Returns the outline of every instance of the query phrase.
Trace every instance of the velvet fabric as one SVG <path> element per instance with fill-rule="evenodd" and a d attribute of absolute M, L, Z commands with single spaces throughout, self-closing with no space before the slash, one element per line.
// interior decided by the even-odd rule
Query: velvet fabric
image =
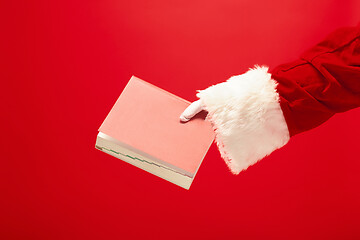
<path fill-rule="evenodd" d="M 343 112 L 360 106 L 360 24 L 355 27 L 340 28 L 328 36 L 321 42 L 301 55 L 300 59 L 290 63 L 280 65 L 271 71 L 273 77 L 278 83 L 277 90 L 280 96 L 280 103 L 288 128 L 290 136 L 309 130 L 318 126 L 337 113 Z"/>

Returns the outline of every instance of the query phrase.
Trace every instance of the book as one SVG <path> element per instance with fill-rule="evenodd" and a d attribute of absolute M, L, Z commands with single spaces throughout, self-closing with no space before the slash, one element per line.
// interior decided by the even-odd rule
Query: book
<path fill-rule="evenodd" d="M 187 123 L 181 123 L 179 119 L 180 114 L 189 106 L 190 102 L 136 77 L 132 76 L 114 105 L 102 124 L 99 129 L 95 147 L 100 150 L 166 180 L 186 189 L 189 189 L 202 162 L 214 139 L 214 133 L 210 122 L 205 119 L 205 113 L 200 113 Z"/>

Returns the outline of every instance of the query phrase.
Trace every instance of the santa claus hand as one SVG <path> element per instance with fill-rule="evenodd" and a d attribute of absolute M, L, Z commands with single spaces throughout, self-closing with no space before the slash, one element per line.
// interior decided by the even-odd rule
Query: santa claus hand
<path fill-rule="evenodd" d="M 182 122 L 186 122 L 188 121 L 198 113 L 203 110 L 203 106 L 201 100 L 197 100 L 189 105 L 180 116 L 180 121 Z"/>

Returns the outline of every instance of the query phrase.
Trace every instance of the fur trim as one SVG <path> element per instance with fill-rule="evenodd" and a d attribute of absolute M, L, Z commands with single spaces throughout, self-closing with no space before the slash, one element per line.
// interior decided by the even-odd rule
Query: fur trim
<path fill-rule="evenodd" d="M 262 67 L 257 66 L 243 74 L 232 77 L 225 82 L 211 86 L 204 90 L 198 91 L 197 96 L 201 99 L 204 109 L 209 112 L 207 119 L 211 121 L 216 134 L 215 140 L 222 157 L 226 162 L 232 173 L 237 174 L 254 164 L 275 150 L 285 145 L 290 140 L 289 132 L 279 102 L 279 95 L 276 91 L 277 82 L 272 79 L 267 67 Z"/>

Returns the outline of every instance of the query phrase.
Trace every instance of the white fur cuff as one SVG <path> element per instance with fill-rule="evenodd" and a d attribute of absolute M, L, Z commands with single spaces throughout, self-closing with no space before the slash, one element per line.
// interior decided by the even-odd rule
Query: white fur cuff
<path fill-rule="evenodd" d="M 210 87 L 197 93 L 197 97 L 201 99 L 205 109 L 209 112 L 207 118 L 212 122 L 216 135 L 215 140 L 222 157 L 226 162 L 232 173 L 237 174 L 243 170 L 254 164 L 275 150 L 285 145 L 289 140 L 289 132 L 279 102 L 279 96 L 276 90 L 277 82 L 272 79 L 267 67 L 260 67 L 256 67 L 241 75 L 231 77 L 227 81 Z"/>

